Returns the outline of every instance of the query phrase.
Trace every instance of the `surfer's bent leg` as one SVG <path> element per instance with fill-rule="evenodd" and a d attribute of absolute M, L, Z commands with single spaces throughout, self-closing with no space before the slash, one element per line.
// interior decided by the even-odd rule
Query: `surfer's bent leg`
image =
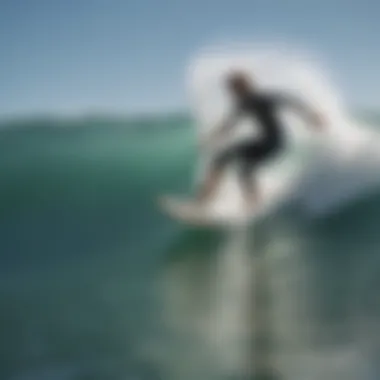
<path fill-rule="evenodd" d="M 242 195 L 246 206 L 250 208 L 260 201 L 260 190 L 257 185 L 256 172 L 257 168 L 265 162 L 269 158 L 270 158 L 277 149 L 276 145 L 266 142 L 255 143 L 248 143 L 241 147 L 239 158 L 240 158 L 240 162 L 239 181 Z"/>
<path fill-rule="evenodd" d="M 239 175 L 239 181 L 241 192 L 245 205 L 250 208 L 256 204 L 259 200 L 259 191 L 257 187 L 255 170 L 256 168 L 256 161 L 245 159 L 241 164 Z"/>
<path fill-rule="evenodd" d="M 223 152 L 213 161 L 204 181 L 197 196 L 197 202 L 205 203 L 213 198 L 220 184 L 226 167 L 234 158 L 236 154 L 236 148 L 231 148 Z"/>

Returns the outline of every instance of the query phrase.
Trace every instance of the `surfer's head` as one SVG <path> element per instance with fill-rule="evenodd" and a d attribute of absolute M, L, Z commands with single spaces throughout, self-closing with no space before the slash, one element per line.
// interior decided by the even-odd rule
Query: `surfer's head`
<path fill-rule="evenodd" d="M 232 71 L 227 77 L 226 84 L 229 91 L 235 96 L 240 96 L 238 97 L 244 96 L 254 91 L 254 85 L 251 79 L 247 74 L 242 71 Z"/>

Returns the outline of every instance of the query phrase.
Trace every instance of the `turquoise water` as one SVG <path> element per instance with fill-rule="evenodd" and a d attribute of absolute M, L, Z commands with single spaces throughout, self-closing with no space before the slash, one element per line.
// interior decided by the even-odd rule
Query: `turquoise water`
<path fill-rule="evenodd" d="M 177 117 L 131 121 L 99 119 L 20 122 L 0 131 L 0 211 L 0 379 L 223 379 L 221 372 L 238 377 L 246 366 L 234 357 L 250 356 L 250 344 L 243 354 L 237 349 L 235 328 L 251 329 L 258 312 L 241 312 L 229 321 L 219 317 L 224 314 L 214 302 L 216 289 L 230 286 L 221 297 L 223 308 L 233 314 L 239 299 L 239 308 L 253 299 L 250 289 L 237 281 L 247 275 L 245 269 L 256 266 L 258 257 L 266 256 L 272 280 L 273 347 L 285 376 L 291 373 L 294 379 L 321 372 L 326 379 L 345 378 L 354 374 L 353 368 L 362 373 L 375 373 L 380 344 L 380 307 L 378 302 L 380 266 L 378 224 L 380 220 L 380 193 L 375 191 L 372 195 L 348 204 L 332 215 L 314 220 L 308 219 L 290 209 L 273 215 L 248 233 L 248 251 L 244 254 L 222 249 L 231 241 L 231 234 L 221 230 L 199 230 L 179 225 L 163 216 L 155 207 L 154 198 L 163 193 L 189 193 L 197 154 L 191 120 Z M 214 326 L 221 326 L 216 335 L 207 336 Z M 223 267 L 223 275 L 214 269 Z"/>

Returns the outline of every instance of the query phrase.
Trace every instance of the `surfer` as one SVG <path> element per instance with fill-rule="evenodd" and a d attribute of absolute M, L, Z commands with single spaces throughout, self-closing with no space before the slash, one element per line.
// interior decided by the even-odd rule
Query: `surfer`
<path fill-rule="evenodd" d="M 224 150 L 215 158 L 197 195 L 197 200 L 201 205 L 212 199 L 220 183 L 225 169 L 230 163 L 235 162 L 240 163 L 239 176 L 239 185 L 247 207 L 253 207 L 260 199 L 255 179 L 255 172 L 261 164 L 284 150 L 283 126 L 277 114 L 280 107 L 285 106 L 293 109 L 309 123 L 318 129 L 324 125 L 324 120 L 321 114 L 312 109 L 303 102 L 288 95 L 264 93 L 257 89 L 254 82 L 244 72 L 236 71 L 228 76 L 226 82 L 227 89 L 235 101 L 235 108 L 231 115 L 202 143 L 207 144 L 218 139 L 232 130 L 242 116 L 247 116 L 257 120 L 262 132 L 262 138 L 258 140 L 249 139 Z"/>

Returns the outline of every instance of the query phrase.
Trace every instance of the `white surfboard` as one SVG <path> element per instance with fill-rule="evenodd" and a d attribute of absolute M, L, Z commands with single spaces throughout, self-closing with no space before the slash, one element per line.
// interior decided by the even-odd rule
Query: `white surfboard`
<path fill-rule="evenodd" d="M 249 224 L 274 211 L 291 192 L 294 182 L 289 178 L 286 180 L 280 176 L 266 176 L 266 178 L 260 178 L 259 183 L 262 193 L 260 201 L 249 209 L 243 202 L 241 196 L 237 196 L 233 190 L 232 194 L 222 193 L 210 203 L 205 205 L 198 204 L 194 199 L 186 198 L 181 198 L 177 196 L 164 196 L 159 199 L 159 205 L 163 212 L 170 217 L 176 220 L 190 225 L 207 226 L 236 226 Z"/>
<path fill-rule="evenodd" d="M 175 220 L 191 225 L 206 226 L 213 226 L 234 225 L 245 224 L 254 218 L 255 214 L 254 210 L 240 210 L 238 209 L 225 211 L 212 206 L 214 205 L 202 205 L 191 199 L 186 199 L 173 196 L 164 196 L 159 199 L 159 204 L 164 213 Z"/>

